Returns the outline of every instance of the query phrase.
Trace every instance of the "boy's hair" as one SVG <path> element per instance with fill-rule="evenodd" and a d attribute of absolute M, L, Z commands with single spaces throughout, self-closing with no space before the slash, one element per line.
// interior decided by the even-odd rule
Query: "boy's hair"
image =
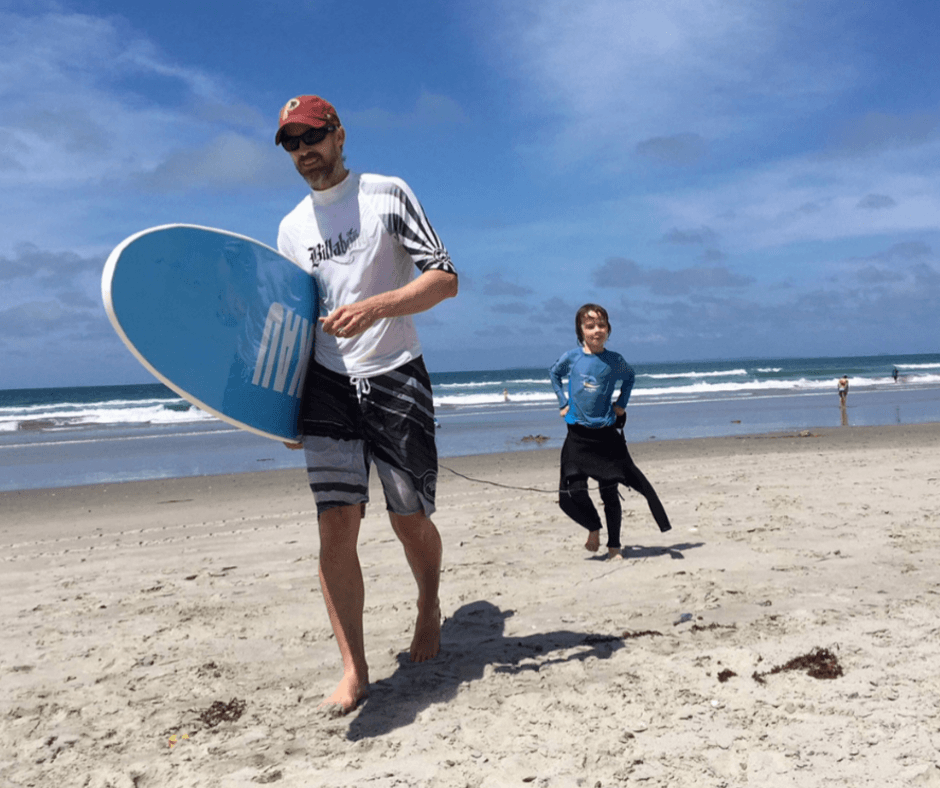
<path fill-rule="evenodd" d="M 582 306 L 576 314 L 575 322 L 576 328 L 576 333 L 579 344 L 583 344 L 584 340 L 581 325 L 583 319 L 589 312 L 594 312 L 601 316 L 607 324 L 608 328 L 608 336 L 612 330 L 607 311 L 601 306 L 593 303 L 589 303 Z"/>

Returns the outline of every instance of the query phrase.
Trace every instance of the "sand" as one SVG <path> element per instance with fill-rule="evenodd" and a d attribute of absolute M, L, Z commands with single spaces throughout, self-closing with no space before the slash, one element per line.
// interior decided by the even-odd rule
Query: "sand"
<path fill-rule="evenodd" d="M 414 608 L 414 585 L 380 503 L 369 507 L 360 546 L 367 589 L 365 622 L 372 696 L 353 714 L 335 719 L 317 708 L 339 679 L 339 660 L 317 584 L 317 539 L 313 505 L 302 470 L 0 493 L 0 787 L 333 786 L 940 786 L 940 425 L 819 430 L 806 434 L 636 444 L 633 456 L 660 493 L 675 528 L 660 535 L 641 497 L 624 489 L 624 561 L 607 561 L 584 550 L 585 532 L 564 517 L 554 500 L 557 450 L 443 460 L 436 518 L 444 540 L 442 654 L 421 666 L 407 662 Z"/>

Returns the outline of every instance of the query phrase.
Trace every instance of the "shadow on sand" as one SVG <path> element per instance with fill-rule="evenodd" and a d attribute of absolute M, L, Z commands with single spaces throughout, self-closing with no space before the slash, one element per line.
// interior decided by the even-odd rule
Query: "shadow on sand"
<path fill-rule="evenodd" d="M 399 666 L 392 675 L 371 685 L 370 694 L 349 726 L 347 738 L 354 741 L 378 736 L 412 723 L 419 713 L 433 704 L 447 702 L 456 696 L 459 686 L 482 678 L 486 665 L 496 665 L 495 672 L 518 673 L 524 671 L 538 671 L 545 665 L 584 660 L 590 657 L 605 659 L 624 646 L 623 637 L 583 632 L 557 631 L 526 636 L 505 637 L 503 633 L 505 620 L 513 615 L 513 611 L 503 611 L 488 601 L 478 601 L 461 606 L 442 626 L 441 654 L 433 660 L 420 664 L 411 664 L 407 652 L 398 656 Z M 578 648 L 575 653 L 545 658 L 555 652 L 566 652 Z M 521 661 L 540 656 L 538 663 Z"/>
<path fill-rule="evenodd" d="M 668 546 L 625 545 L 621 550 L 621 554 L 625 560 L 630 560 L 663 556 L 668 556 L 674 560 L 684 560 L 686 551 L 703 547 L 705 542 L 683 543 Z M 608 560 L 605 548 L 602 543 L 599 553 L 590 556 L 588 560 L 599 561 L 604 561 Z"/>

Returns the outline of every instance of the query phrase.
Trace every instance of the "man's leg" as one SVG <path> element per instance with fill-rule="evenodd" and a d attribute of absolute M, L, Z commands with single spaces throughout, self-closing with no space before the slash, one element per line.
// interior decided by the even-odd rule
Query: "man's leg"
<path fill-rule="evenodd" d="M 357 543 L 361 520 L 361 505 L 347 505 L 329 509 L 319 516 L 320 547 L 319 562 L 319 576 L 324 599 L 331 624 L 343 661 L 343 678 L 334 693 L 320 705 L 338 705 L 344 713 L 353 710 L 361 699 L 368 695 L 369 677 L 365 655 L 363 627 L 364 589 L 363 577 L 357 551 Z"/>
<path fill-rule="evenodd" d="M 415 630 L 410 649 L 410 657 L 413 662 L 422 662 L 437 656 L 440 646 L 441 620 L 439 590 L 442 555 L 442 541 L 436 526 L 422 511 L 411 515 L 397 515 L 389 510 L 389 516 L 393 529 L 401 542 L 408 562 L 418 587 L 417 616 Z"/>

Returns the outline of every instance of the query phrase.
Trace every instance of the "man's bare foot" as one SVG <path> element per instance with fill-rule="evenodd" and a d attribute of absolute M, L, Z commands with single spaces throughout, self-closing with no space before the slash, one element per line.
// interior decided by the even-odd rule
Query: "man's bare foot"
<path fill-rule="evenodd" d="M 354 677 L 344 677 L 332 695 L 322 702 L 318 707 L 339 715 L 344 715 L 354 710 L 362 700 L 369 696 L 369 689 L 368 680 L 361 682 Z"/>
<path fill-rule="evenodd" d="M 435 602 L 426 615 L 419 612 L 410 649 L 410 657 L 412 662 L 424 662 L 437 656 L 440 650 L 441 618 L 439 602 Z"/>
<path fill-rule="evenodd" d="M 621 548 L 612 548 L 608 547 L 608 560 L 624 560 L 622 555 Z"/>
<path fill-rule="evenodd" d="M 600 541 L 600 530 L 593 531 L 589 531 L 588 539 L 585 544 L 585 547 L 588 551 L 595 552 L 599 551 Z"/>

